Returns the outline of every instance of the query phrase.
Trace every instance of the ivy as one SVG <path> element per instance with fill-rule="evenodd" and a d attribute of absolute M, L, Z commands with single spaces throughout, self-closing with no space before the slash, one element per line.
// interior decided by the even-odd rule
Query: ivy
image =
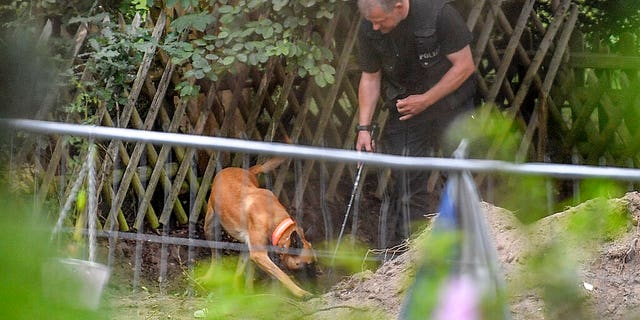
<path fill-rule="evenodd" d="M 118 25 L 110 21 L 108 14 L 104 13 L 86 18 L 80 17 L 72 19 L 68 23 L 90 23 L 99 27 L 100 32 L 90 34 L 83 52 L 80 56 L 80 63 L 76 63 L 72 68 L 63 73 L 67 78 L 67 82 L 73 84 L 73 91 L 76 99 L 64 107 L 65 112 L 78 114 L 83 122 L 94 124 L 96 120 L 94 116 L 99 108 L 106 108 L 109 112 L 118 106 L 126 104 L 126 93 L 130 91 L 130 87 L 134 80 L 143 55 L 154 44 L 149 31 L 143 28 L 122 28 Z M 91 79 L 83 79 L 83 74 L 89 74 Z"/>

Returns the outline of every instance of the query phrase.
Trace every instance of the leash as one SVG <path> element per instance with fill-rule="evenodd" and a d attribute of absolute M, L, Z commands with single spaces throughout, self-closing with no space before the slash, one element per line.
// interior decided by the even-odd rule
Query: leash
<path fill-rule="evenodd" d="M 360 163 L 358 166 L 354 180 L 354 183 L 343 221 L 336 245 L 333 254 L 331 265 L 334 265 L 335 257 L 339 248 L 340 243 L 343 236 L 345 227 L 350 213 L 356 198 L 359 198 L 357 192 L 358 194 L 359 186 L 361 181 L 364 164 Z M 377 124 L 373 123 L 370 130 L 371 139 L 372 147 L 374 144 L 374 135 L 377 128 Z"/>

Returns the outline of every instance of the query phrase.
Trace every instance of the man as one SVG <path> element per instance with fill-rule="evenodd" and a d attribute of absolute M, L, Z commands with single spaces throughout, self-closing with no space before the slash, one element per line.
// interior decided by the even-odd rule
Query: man
<path fill-rule="evenodd" d="M 358 0 L 359 11 L 364 18 L 359 31 L 359 48 L 362 73 L 359 85 L 359 120 L 356 150 L 374 151 L 371 135 L 371 123 L 378 100 L 382 96 L 389 113 L 382 142 L 386 153 L 409 156 L 433 156 L 439 147 L 439 142 L 447 126 L 459 115 L 472 110 L 474 106 L 475 82 L 471 75 L 475 72 L 470 46 L 472 35 L 460 14 L 445 0 Z M 387 223 L 389 241 L 381 240 L 383 246 L 392 245 L 409 235 L 409 221 L 429 213 L 427 185 L 428 173 L 424 171 L 411 172 L 396 170 L 392 173 L 395 183 L 393 192 L 390 219 Z"/>

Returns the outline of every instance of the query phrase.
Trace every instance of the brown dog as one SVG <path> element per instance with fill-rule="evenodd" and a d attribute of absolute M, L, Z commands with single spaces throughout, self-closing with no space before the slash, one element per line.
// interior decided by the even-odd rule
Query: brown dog
<path fill-rule="evenodd" d="M 315 270 L 315 263 L 316 259 L 311 244 L 305 239 L 303 231 L 291 218 L 284 207 L 270 190 L 260 188 L 257 178 L 258 174 L 271 171 L 283 162 L 283 158 L 272 158 L 264 163 L 246 169 L 231 167 L 222 170 L 214 177 L 205 220 L 205 235 L 208 240 L 214 240 L 214 219 L 216 214 L 224 230 L 231 236 L 237 240 L 246 243 L 249 248 L 249 258 L 263 270 L 280 281 L 296 297 L 307 298 L 311 296 L 309 292 L 302 289 L 279 267 L 270 258 L 268 252 L 269 246 L 275 246 L 281 248 L 275 254 L 283 267 L 289 271 L 306 271 Z M 214 248 L 211 253 L 215 255 Z M 206 277 L 213 275 L 207 273 Z"/>

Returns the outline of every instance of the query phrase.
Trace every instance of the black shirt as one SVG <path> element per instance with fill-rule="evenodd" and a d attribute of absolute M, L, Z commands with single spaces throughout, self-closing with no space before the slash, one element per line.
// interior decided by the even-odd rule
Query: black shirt
<path fill-rule="evenodd" d="M 471 32 L 467 28 L 465 21 L 456 9 L 449 4 L 444 4 L 435 24 L 437 40 L 439 45 L 439 53 L 442 58 L 436 64 L 444 64 L 437 67 L 424 68 L 416 52 L 416 30 L 412 30 L 418 21 L 424 21 L 430 15 L 417 9 L 416 2 L 429 0 L 410 0 L 409 15 L 387 34 L 372 30 L 372 24 L 368 21 L 364 20 L 359 33 L 359 61 L 362 71 L 372 73 L 382 69 L 383 85 L 383 96 L 387 99 L 393 99 L 386 87 L 393 86 L 399 86 L 405 89 L 404 95 L 423 93 L 439 81 L 442 76 L 443 72 L 436 78 L 429 74 L 431 68 L 441 69 L 445 72 L 452 66 L 445 56 L 458 51 L 471 43 L 473 39 Z"/>

